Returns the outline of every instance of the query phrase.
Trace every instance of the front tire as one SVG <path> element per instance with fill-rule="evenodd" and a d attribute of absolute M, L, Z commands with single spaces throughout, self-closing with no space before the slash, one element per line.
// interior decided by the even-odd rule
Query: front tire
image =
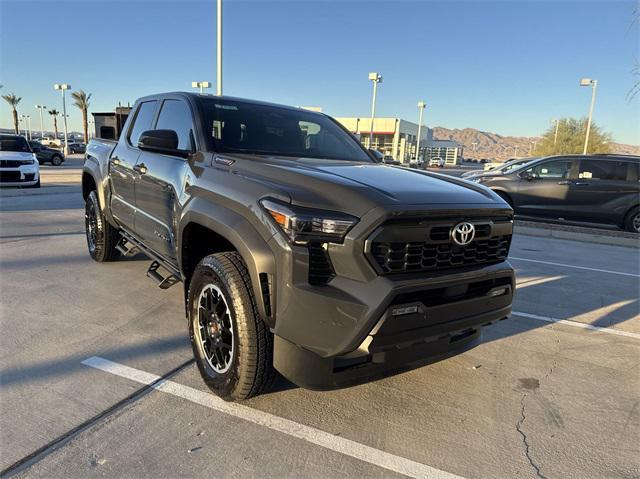
<path fill-rule="evenodd" d="M 55 155 L 51 158 L 51 162 L 53 166 L 59 166 L 61 165 L 63 161 L 61 156 L 59 155 Z"/>
<path fill-rule="evenodd" d="M 273 336 L 258 314 L 248 271 L 240 255 L 234 251 L 207 256 L 198 264 L 190 282 L 188 294 L 188 316 L 190 337 L 194 354 L 201 376 L 209 388 L 220 397 L 229 401 L 243 400 L 268 390 L 276 376 L 273 366 Z"/>
<path fill-rule="evenodd" d="M 105 262 L 115 260 L 120 256 L 120 252 L 115 248 L 120 238 L 119 231 L 106 221 L 100 207 L 96 191 L 91 191 L 87 197 L 85 205 L 85 227 L 87 243 L 90 255 L 96 262 Z"/>
<path fill-rule="evenodd" d="M 640 207 L 635 207 L 626 215 L 625 222 L 624 226 L 626 231 L 637 233 L 640 233 Z"/>

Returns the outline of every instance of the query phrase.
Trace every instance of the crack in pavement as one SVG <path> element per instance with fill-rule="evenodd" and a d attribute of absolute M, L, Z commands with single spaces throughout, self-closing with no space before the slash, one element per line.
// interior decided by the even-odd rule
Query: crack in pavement
<path fill-rule="evenodd" d="M 526 433 L 522 430 L 522 426 L 526 418 L 525 411 L 525 400 L 528 394 L 524 393 L 522 397 L 521 402 L 521 416 L 520 420 L 516 424 L 516 429 L 522 438 L 525 450 L 525 454 L 531 466 L 535 469 L 537 477 L 544 479 L 548 479 L 542 473 L 540 468 L 533 460 L 530 454 L 530 447 Z"/>

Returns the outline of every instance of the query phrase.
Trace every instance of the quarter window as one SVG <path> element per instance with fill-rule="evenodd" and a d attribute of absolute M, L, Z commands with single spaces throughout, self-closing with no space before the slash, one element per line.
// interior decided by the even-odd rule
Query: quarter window
<path fill-rule="evenodd" d="M 612 180 L 625 181 L 627 178 L 628 162 L 620 161 L 598 160 L 582 160 L 580 165 L 579 178 L 583 179 L 604 180 Z"/>
<path fill-rule="evenodd" d="M 193 125 L 191 113 L 189 107 L 185 102 L 178 100 L 164 100 L 155 129 L 166 129 L 175 131 L 179 140 L 178 149 L 186 150 L 190 151 L 194 149 L 192 142 L 192 135 Z"/>
<path fill-rule="evenodd" d="M 130 130 L 128 139 L 130 144 L 137 147 L 138 141 L 143 132 L 151 129 L 157 101 L 142 102 L 139 107 L 132 126 Z"/>

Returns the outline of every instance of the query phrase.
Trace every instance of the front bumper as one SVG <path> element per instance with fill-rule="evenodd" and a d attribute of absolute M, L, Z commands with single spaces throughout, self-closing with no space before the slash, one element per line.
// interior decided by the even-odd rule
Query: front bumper
<path fill-rule="evenodd" d="M 400 281 L 393 281 L 380 277 L 359 289 L 345 290 L 347 281 L 336 278 L 335 282 L 342 283 L 340 290 L 326 294 L 335 287 L 325 286 L 323 291 L 313 292 L 306 288 L 295 292 L 296 301 L 288 304 L 287 313 L 298 317 L 298 328 L 289 330 L 278 328 L 292 334 L 275 334 L 274 365 L 281 374 L 296 384 L 311 389 L 327 389 L 346 386 L 390 373 L 402 369 L 423 365 L 458 353 L 479 343 L 481 327 L 507 318 L 510 314 L 515 282 L 513 270 L 507 261 L 477 270 L 437 277 Z"/>
<path fill-rule="evenodd" d="M 37 184 L 39 177 L 39 168 L 37 164 L 31 165 L 24 165 L 17 168 L 0 168 L 0 186 L 31 186 Z"/>

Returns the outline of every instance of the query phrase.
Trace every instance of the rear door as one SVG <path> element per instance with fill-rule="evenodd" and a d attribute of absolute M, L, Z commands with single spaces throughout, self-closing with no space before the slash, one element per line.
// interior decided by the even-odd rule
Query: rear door
<path fill-rule="evenodd" d="M 179 213 L 177 199 L 183 190 L 188 164 L 185 158 L 166 154 L 144 151 L 140 154 L 136 167 L 136 231 L 153 250 L 167 258 L 176 258 L 176 218 Z M 190 107 L 184 100 L 176 98 L 163 100 L 154 129 L 166 129 L 175 131 L 179 140 L 178 149 L 195 151 L 193 117 Z"/>
<path fill-rule="evenodd" d="M 109 177 L 111 188 L 111 208 L 112 214 L 118 223 L 130 232 L 135 232 L 135 173 L 134 168 L 140 154 L 137 143 L 141 133 L 152 126 L 158 102 L 154 100 L 141 102 L 136 110 L 134 118 L 124 138 L 119 141 L 111 155 L 109 163 Z"/>
<path fill-rule="evenodd" d="M 577 205 L 577 215 L 580 220 L 619 225 L 623 224 L 625 212 L 638 203 L 638 195 L 640 191 L 638 180 L 638 163 L 628 159 L 609 157 L 592 157 L 579 159 L 578 178 L 573 181 L 574 186 L 571 191 L 571 201 Z"/>
<path fill-rule="evenodd" d="M 515 204 L 518 214 L 558 218 L 568 218 L 572 213 L 573 206 L 569 200 L 571 181 L 575 176 L 576 161 L 572 158 L 556 158 L 536 163 L 519 174 L 520 179 L 518 183 L 517 193 L 514 197 Z"/>

